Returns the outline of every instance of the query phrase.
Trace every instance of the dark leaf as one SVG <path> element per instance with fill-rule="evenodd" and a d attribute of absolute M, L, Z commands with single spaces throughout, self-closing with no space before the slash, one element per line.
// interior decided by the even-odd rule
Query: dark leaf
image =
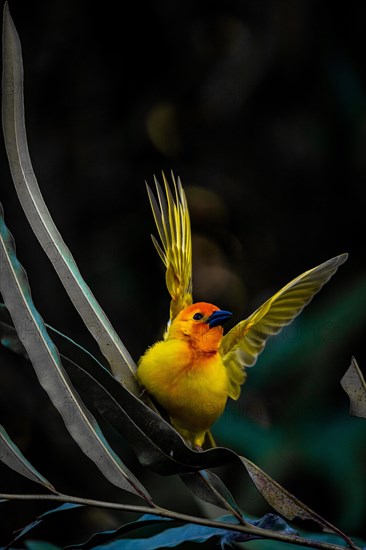
<path fill-rule="evenodd" d="M 181 479 L 194 495 L 209 503 L 232 512 L 237 518 L 241 518 L 242 514 L 229 490 L 218 476 L 209 470 L 200 470 L 202 471 L 181 474 Z"/>
<path fill-rule="evenodd" d="M 366 418 L 366 385 L 365 380 L 355 358 L 353 356 L 352 359 L 351 364 L 341 380 L 341 385 L 349 397 L 350 401 L 350 415 L 359 417 Z"/>
<path fill-rule="evenodd" d="M 0 322 L 0 342 L 2 346 L 9 349 L 17 354 L 22 356 L 28 358 L 28 355 L 24 347 L 20 341 L 15 329 L 11 326 L 1 321 Z"/>
<path fill-rule="evenodd" d="M 40 383 L 61 415 L 69 432 L 86 455 L 93 460 L 103 474 L 110 482 L 123 489 L 134 493 L 151 503 L 151 499 L 148 493 L 140 483 L 124 465 L 108 444 L 97 423 L 78 395 L 64 369 L 57 349 L 47 332 L 45 325 L 34 305 L 26 273 L 16 257 L 14 239 L 5 224 L 2 207 L 0 203 L 0 290 L 7 308 L 11 316 L 16 330 L 31 360 Z"/>
<path fill-rule="evenodd" d="M 10 315 L 4 303 L 0 303 L 0 342 L 2 346 L 23 357 L 29 360 L 29 356 L 22 343 L 15 329 Z"/>
<path fill-rule="evenodd" d="M 54 488 L 30 463 L 24 456 L 8 435 L 2 425 L 0 425 L 0 460 L 15 471 L 33 481 L 42 485 L 52 492 L 57 492 Z"/>
<path fill-rule="evenodd" d="M 92 405 L 128 440 L 142 464 L 163 475 L 182 473 L 221 465 L 229 460 L 236 460 L 236 455 L 231 450 L 218 448 L 202 452 L 194 451 L 188 448 L 181 437 L 175 429 L 125 388 L 104 368 L 99 363 L 87 361 L 83 368 L 68 358 L 62 356 L 65 368 L 73 383 L 83 395 L 86 402 Z M 11 327 L 5 325 L 7 331 L 11 332 Z M 4 314 L 4 308 L 0 308 L 0 313 Z"/>
<path fill-rule="evenodd" d="M 229 461 L 236 460 L 236 454 L 228 449 L 220 448 L 211 449 L 203 452 L 198 452 L 189 448 L 175 429 L 159 415 L 152 410 L 117 382 L 107 371 L 103 370 L 92 364 L 85 365 L 85 370 L 74 364 L 69 363 L 67 367 L 70 375 L 75 384 L 109 422 L 128 440 L 142 464 L 163 475 L 169 475 L 219 466 Z M 86 369 L 89 376 L 85 376 Z"/>
<path fill-rule="evenodd" d="M 288 525 L 283 518 L 275 514 L 269 513 L 257 520 L 251 520 L 251 523 L 257 527 L 273 531 L 280 532 L 284 534 L 295 535 L 300 535 L 297 531 Z"/>
<path fill-rule="evenodd" d="M 65 550 L 73 550 L 79 549 L 88 550 L 116 539 L 122 537 L 122 536 L 137 530 L 141 530 L 146 533 L 146 527 L 158 526 L 162 529 L 170 527 L 170 525 L 175 523 L 173 520 L 151 514 L 146 514 L 137 520 L 123 525 L 117 529 L 109 530 L 93 534 L 86 542 L 80 544 L 70 545 L 65 548 Z M 141 532 L 138 536 L 142 536 Z"/>
<path fill-rule="evenodd" d="M 47 511 L 42 514 L 34 521 L 29 524 L 19 531 L 15 538 L 8 544 L 11 545 L 18 541 L 43 522 L 45 518 L 56 513 L 73 509 L 78 508 L 83 506 L 82 504 L 66 503 Z"/>

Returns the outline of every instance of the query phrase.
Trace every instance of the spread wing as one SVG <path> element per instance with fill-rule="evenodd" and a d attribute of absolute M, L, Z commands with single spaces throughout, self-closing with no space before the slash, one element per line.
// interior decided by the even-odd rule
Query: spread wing
<path fill-rule="evenodd" d="M 342 254 L 325 262 L 295 278 L 261 306 L 251 315 L 246 319 L 240 322 L 227 333 L 223 338 L 220 348 L 224 363 L 228 369 L 230 380 L 230 397 L 237 399 L 240 394 L 240 386 L 246 379 L 245 367 L 254 365 L 258 356 L 262 351 L 269 337 L 278 333 L 296 317 L 310 301 L 313 297 L 334 274 L 340 266 L 346 261 L 348 254 Z"/>
<path fill-rule="evenodd" d="M 147 184 L 147 190 L 161 244 L 151 235 L 155 247 L 166 268 L 166 283 L 168 291 L 171 297 L 169 325 L 179 312 L 186 307 L 192 304 L 192 251 L 190 219 L 186 197 L 180 179 L 176 181 L 172 172 L 173 193 L 163 172 L 164 192 L 154 175 L 157 199 Z"/>

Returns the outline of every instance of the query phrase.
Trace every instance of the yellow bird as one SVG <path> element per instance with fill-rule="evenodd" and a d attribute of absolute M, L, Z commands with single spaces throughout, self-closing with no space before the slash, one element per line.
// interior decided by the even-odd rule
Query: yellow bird
<path fill-rule="evenodd" d="M 246 377 L 245 367 L 252 366 L 263 349 L 269 337 L 278 333 L 296 317 L 346 260 L 347 254 L 339 255 L 298 276 L 269 299 L 247 318 L 241 321 L 224 336 L 222 325 L 232 314 L 206 302 L 192 303 L 192 253 L 190 219 L 186 197 L 180 181 L 176 182 L 173 175 L 173 193 L 163 173 L 164 193 L 155 177 L 157 200 L 149 187 L 147 189 L 161 244 L 152 236 L 155 247 L 166 268 L 166 284 L 171 297 L 169 321 L 163 339 L 148 348 L 139 361 L 137 375 L 141 384 L 168 413 L 172 424 L 181 435 L 195 448 L 202 448 L 207 433 L 210 443 L 215 444 L 209 431 L 211 426 L 223 412 L 228 397 L 237 400 Z"/>

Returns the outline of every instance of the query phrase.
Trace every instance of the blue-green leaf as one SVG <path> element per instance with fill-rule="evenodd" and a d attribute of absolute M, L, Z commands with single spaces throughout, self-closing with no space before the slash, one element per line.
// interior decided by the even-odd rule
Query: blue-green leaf
<path fill-rule="evenodd" d="M 166 547 L 174 547 L 185 542 L 205 542 L 214 537 L 220 539 L 223 546 L 234 541 L 246 540 L 250 540 L 246 534 L 238 533 L 224 529 L 208 527 L 194 524 L 188 524 L 181 526 L 169 527 L 176 522 L 153 515 L 144 515 L 136 521 L 123 526 L 115 531 L 108 531 L 94 535 L 85 543 L 81 545 L 74 545 L 67 547 L 74 549 L 78 548 L 84 550 L 88 549 L 109 550 L 121 549 L 126 550 L 153 550 Z M 153 525 L 160 525 L 162 531 L 152 536 L 141 538 L 125 539 L 117 538 L 129 532 L 144 528 Z M 237 520 L 232 516 L 223 516 L 217 520 L 237 524 Z"/>
<path fill-rule="evenodd" d="M 186 542 L 204 542 L 216 537 L 220 542 L 222 548 L 235 542 L 254 540 L 255 536 L 226 529 L 209 527 L 201 525 L 192 524 L 170 527 L 177 522 L 154 515 L 146 514 L 134 522 L 129 523 L 115 530 L 111 530 L 95 534 L 83 544 L 69 546 L 68 549 L 80 549 L 84 550 L 97 549 L 135 549 L 149 549 L 153 550 L 162 547 L 173 547 Z M 267 514 L 259 519 L 246 519 L 247 522 L 257 527 L 287 534 L 298 535 L 297 531 L 293 529 L 281 518 L 273 514 Z M 216 519 L 219 521 L 232 524 L 238 524 L 238 520 L 229 514 Z M 160 526 L 161 532 L 150 536 L 146 536 L 146 527 Z M 129 540 L 121 537 L 133 531 L 138 531 L 134 534 L 140 537 Z"/>
<path fill-rule="evenodd" d="M 97 550 L 156 550 L 162 548 L 170 548 L 175 547 L 183 543 L 189 542 L 202 543 L 214 538 L 219 540 L 222 548 L 229 546 L 233 543 L 251 540 L 253 538 L 244 534 L 222 529 L 218 529 L 192 524 L 188 524 L 184 526 L 168 529 L 147 539 L 126 539 L 118 540 L 104 545 L 93 547 Z"/>
<path fill-rule="evenodd" d="M 62 550 L 62 548 L 51 543 L 43 541 L 36 540 L 32 540 L 30 541 L 26 541 L 25 544 L 27 550 Z"/>
<path fill-rule="evenodd" d="M 15 471 L 33 481 L 42 485 L 52 492 L 57 492 L 54 488 L 31 464 L 24 456 L 7 433 L 2 425 L 0 423 L 0 460 Z"/>

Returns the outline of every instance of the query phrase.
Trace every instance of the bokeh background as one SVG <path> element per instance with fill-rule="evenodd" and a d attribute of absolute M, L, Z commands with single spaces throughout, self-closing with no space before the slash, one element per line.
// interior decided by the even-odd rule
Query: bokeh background
<path fill-rule="evenodd" d="M 341 252 L 349 251 L 349 260 L 293 325 L 271 341 L 253 369 L 239 401 L 231 404 L 213 431 L 218 443 L 246 455 L 309 505 L 350 534 L 366 537 L 366 420 L 349 417 L 349 402 L 339 383 L 354 354 L 365 374 L 365 314 L 366 310 L 364 234 L 366 160 L 365 4 L 351 0 L 346 3 L 274 0 L 182 1 L 112 4 L 54 0 L 9 3 L 22 42 L 25 72 L 25 102 L 29 144 L 33 163 L 46 202 L 84 277 L 135 359 L 162 334 L 169 307 L 162 266 L 149 237 L 155 231 L 144 182 L 153 183 L 153 175 L 171 171 L 180 176 L 187 193 L 193 230 L 194 297 L 233 311 L 236 323 L 296 275 Z M 0 421 L 31 462 L 61 490 L 72 494 L 138 503 L 109 485 L 71 440 L 36 379 L 30 364 L 0 349 Z M 27 270 L 35 303 L 45 320 L 98 354 L 98 350 L 69 301 L 52 267 L 40 248 L 18 204 L 2 144 L 0 148 L 1 196 L 8 224 L 15 237 L 19 258 Z M 134 516 L 90 510 L 64 513 L 37 530 L 34 537 L 60 544 L 81 540 L 94 530 L 115 527 Z M 162 479 L 142 469 L 126 446 L 115 440 L 116 449 L 163 506 L 190 513 L 220 514 L 196 503 L 178 479 Z M 231 467 L 220 472 L 245 512 L 259 517 L 269 508 L 242 472 Z M 50 505 L 8 502 L 1 505 L 0 544 L 8 541 L 11 533 Z M 12 492 L 35 492 L 39 490 L 0 464 L 0 490 Z M 266 545 L 256 542 L 247 546 L 259 549 Z"/>

